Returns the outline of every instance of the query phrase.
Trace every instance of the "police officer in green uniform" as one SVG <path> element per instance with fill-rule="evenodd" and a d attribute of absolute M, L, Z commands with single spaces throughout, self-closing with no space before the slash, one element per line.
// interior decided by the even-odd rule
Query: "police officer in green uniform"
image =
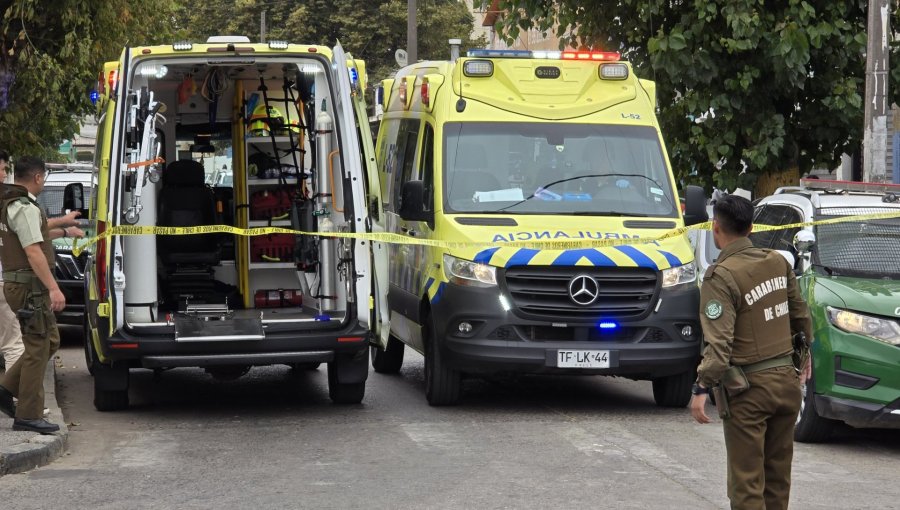
<path fill-rule="evenodd" d="M 43 190 L 46 174 L 44 162 L 37 158 L 23 157 L 15 163 L 14 184 L 0 186 L 0 257 L 3 267 L 4 293 L 9 306 L 20 318 L 25 353 L 6 372 L 0 383 L 0 411 L 14 418 L 13 430 L 30 431 L 46 434 L 58 431 L 60 427 L 43 419 L 44 399 L 43 380 L 47 362 L 59 347 L 59 335 L 54 313 L 65 308 L 65 299 L 53 276 L 52 269 L 56 264 L 52 239 L 71 235 L 80 237 L 84 234 L 77 228 L 66 227 L 50 228 L 46 217 L 36 201 L 36 196 Z M 13 403 L 13 396 L 18 398 L 18 407 Z"/>
<path fill-rule="evenodd" d="M 793 429 L 801 404 L 801 381 L 809 377 L 809 366 L 795 367 L 792 360 L 793 347 L 792 334 L 802 333 L 812 340 L 810 316 L 789 263 L 777 251 L 754 248 L 747 237 L 752 229 L 753 206 L 744 198 L 728 194 L 714 205 L 713 235 L 716 246 L 722 250 L 716 262 L 706 273 L 701 290 L 700 316 L 706 345 L 698 371 L 698 380 L 692 391 L 691 412 L 696 421 L 707 424 L 710 420 L 704 410 L 709 389 L 718 384 L 729 367 L 740 366 L 749 383 L 749 388 L 729 399 L 730 416 L 722 420 L 728 460 L 728 495 L 733 509 L 784 509 L 788 507 L 793 446 Z"/>

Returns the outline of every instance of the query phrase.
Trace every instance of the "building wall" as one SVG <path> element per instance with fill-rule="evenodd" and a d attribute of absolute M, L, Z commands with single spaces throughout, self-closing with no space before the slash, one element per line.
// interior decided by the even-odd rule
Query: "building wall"
<path fill-rule="evenodd" d="M 488 44 L 488 48 L 493 49 L 538 50 L 559 50 L 559 38 L 555 36 L 555 29 L 545 35 L 536 30 L 531 30 L 521 33 L 514 43 L 508 44 L 501 39 L 494 28 L 496 21 L 502 18 L 504 12 L 499 9 L 499 0 L 494 0 L 489 8 L 485 9 L 474 7 L 474 0 L 465 0 L 473 15 L 476 28 L 475 35 L 485 34 Z"/>

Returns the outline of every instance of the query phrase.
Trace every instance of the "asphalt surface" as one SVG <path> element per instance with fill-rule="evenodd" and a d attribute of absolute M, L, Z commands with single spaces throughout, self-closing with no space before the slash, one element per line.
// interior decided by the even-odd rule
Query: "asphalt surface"
<path fill-rule="evenodd" d="M 409 352 L 400 376 L 371 375 L 363 405 L 337 407 L 328 400 L 325 366 L 313 372 L 293 372 L 286 367 L 255 368 L 238 381 L 217 382 L 201 370 L 180 369 L 164 373 L 157 381 L 151 372 L 132 372 L 131 408 L 125 412 L 98 413 L 92 407 L 92 383 L 83 363 L 81 347 L 70 343 L 63 350 L 58 375 L 58 396 L 70 428 L 68 453 L 50 465 L 25 473 L 0 477 L 0 507 L 21 510 L 36 508 L 470 508 L 726 508 L 725 455 L 720 424 L 696 425 L 686 410 L 664 410 L 654 406 L 649 383 L 606 378 L 534 377 L 467 382 L 464 404 L 454 408 L 430 408 L 424 400 L 422 358 Z M 896 474 L 900 468 L 900 433 L 893 431 L 844 431 L 829 445 L 796 445 L 792 508 L 900 508 Z"/>

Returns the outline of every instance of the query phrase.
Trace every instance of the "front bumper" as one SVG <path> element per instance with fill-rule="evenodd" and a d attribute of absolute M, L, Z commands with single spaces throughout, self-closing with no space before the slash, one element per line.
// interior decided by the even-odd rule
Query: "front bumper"
<path fill-rule="evenodd" d="M 659 295 L 661 302 L 642 317 L 630 320 L 616 320 L 617 327 L 614 331 L 600 329 L 598 325 L 603 317 L 588 321 L 549 322 L 525 319 L 500 298 L 504 292 L 497 288 L 479 288 L 444 284 L 438 298 L 432 301 L 432 314 L 438 344 L 444 360 L 453 368 L 467 373 L 488 374 L 511 372 L 528 373 L 620 375 L 636 379 L 651 379 L 683 373 L 696 367 L 700 357 L 699 293 L 696 285 L 686 285 L 682 288 L 662 290 Z M 564 350 L 609 350 L 609 368 L 567 368 L 557 366 L 557 352 Z M 472 324 L 470 333 L 461 333 L 459 327 L 462 322 Z M 685 326 L 691 327 L 691 335 L 684 337 L 681 333 Z"/>
<path fill-rule="evenodd" d="M 816 410 L 821 417 L 841 421 L 853 427 L 862 428 L 888 428 L 895 429 L 900 428 L 900 399 L 886 405 L 845 399 L 817 394 L 815 398 Z"/>

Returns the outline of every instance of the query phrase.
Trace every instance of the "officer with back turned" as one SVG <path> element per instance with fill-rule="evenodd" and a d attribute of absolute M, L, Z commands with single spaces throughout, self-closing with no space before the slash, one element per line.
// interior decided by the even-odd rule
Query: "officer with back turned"
<path fill-rule="evenodd" d="M 709 389 L 720 384 L 730 367 L 737 366 L 742 370 L 731 369 L 727 375 L 744 374 L 739 380 L 749 383 L 749 388 L 736 391 L 727 401 L 731 415 L 722 419 L 728 460 L 728 494 L 732 508 L 777 510 L 788 508 L 793 447 L 793 429 L 801 404 L 801 381 L 808 378 L 810 365 L 795 367 L 792 358 L 794 351 L 793 334 L 802 333 L 812 340 L 810 316 L 789 263 L 777 251 L 754 248 L 747 237 L 752 229 L 753 207 L 745 198 L 729 195 L 717 201 L 714 207 L 713 235 L 716 246 L 722 250 L 716 263 L 708 269 L 701 290 L 701 322 L 707 346 L 698 369 L 698 380 L 692 391 L 691 413 L 700 424 L 710 422 L 704 409 Z"/>
<path fill-rule="evenodd" d="M 44 399 L 43 380 L 48 361 L 58 348 L 60 339 L 54 314 L 65 307 L 65 299 L 52 273 L 55 262 L 55 254 L 51 239 L 59 237 L 84 235 L 80 229 L 72 227 L 50 228 L 46 217 L 35 199 L 43 189 L 46 176 L 45 163 L 38 158 L 24 157 L 16 161 L 13 185 L 0 186 L 0 257 L 3 267 L 4 293 L 9 306 L 19 317 L 25 353 L 6 372 L 0 383 L 0 410 L 14 419 L 13 430 L 30 431 L 46 434 L 58 431 L 60 427 L 43 419 Z M 13 397 L 19 398 L 18 407 L 14 404 Z"/>

